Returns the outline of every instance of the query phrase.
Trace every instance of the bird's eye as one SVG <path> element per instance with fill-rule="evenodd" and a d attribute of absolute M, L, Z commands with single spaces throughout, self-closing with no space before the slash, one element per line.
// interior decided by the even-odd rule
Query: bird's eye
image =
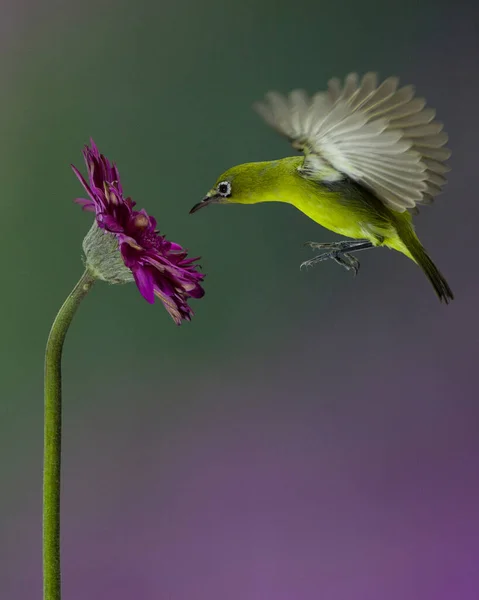
<path fill-rule="evenodd" d="M 224 197 L 227 197 L 231 195 L 231 186 L 230 182 L 226 181 L 225 181 L 218 184 L 217 189 L 219 194 Z"/>

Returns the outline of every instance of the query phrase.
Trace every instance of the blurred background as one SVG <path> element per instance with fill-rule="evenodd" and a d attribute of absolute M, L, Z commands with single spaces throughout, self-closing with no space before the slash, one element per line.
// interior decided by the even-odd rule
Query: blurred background
<path fill-rule="evenodd" d="M 385 600 L 475 600 L 479 593 L 479 387 L 477 375 L 479 324 L 477 160 L 479 36 L 473 3 L 425 0 L 342 2 L 263 0 L 107 1 L 3 0 L 1 6 L 1 115 L 2 246 L 0 450 L 0 595 L 3 600 L 25 600 L 41 596 L 42 371 L 44 346 L 54 315 L 82 272 L 81 243 L 92 219 L 71 202 L 83 192 L 68 165 L 82 166 L 81 147 L 93 136 L 103 153 L 118 163 L 126 192 L 158 219 L 161 231 L 202 257 L 207 296 L 194 304 L 194 321 L 177 329 L 160 304 L 148 306 L 134 286 L 97 285 L 81 307 L 68 336 L 64 357 L 64 428 L 62 530 L 64 598 L 70 600 Z M 228 166 L 291 155 L 289 146 L 257 118 L 250 105 L 270 89 L 324 89 L 328 78 L 355 71 L 401 76 L 401 83 L 413 83 L 446 124 L 452 150 L 450 183 L 433 208 L 424 208 L 416 221 L 419 235 L 457 294 L 451 306 L 440 305 L 423 273 L 401 255 L 381 249 L 363 254 L 361 273 L 356 279 L 332 262 L 301 272 L 298 265 L 312 255 L 302 242 L 337 239 L 288 205 L 213 207 L 190 217 L 187 213 Z"/>

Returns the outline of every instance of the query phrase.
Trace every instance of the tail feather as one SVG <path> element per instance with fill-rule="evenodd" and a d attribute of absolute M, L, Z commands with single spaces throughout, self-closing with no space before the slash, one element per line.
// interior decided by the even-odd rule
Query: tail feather
<path fill-rule="evenodd" d="M 454 295 L 450 287 L 445 278 L 436 266 L 432 260 L 416 235 L 412 226 L 410 223 L 402 223 L 397 228 L 399 236 L 406 247 L 411 257 L 420 267 L 428 278 L 441 302 L 447 303 L 454 299 Z"/>

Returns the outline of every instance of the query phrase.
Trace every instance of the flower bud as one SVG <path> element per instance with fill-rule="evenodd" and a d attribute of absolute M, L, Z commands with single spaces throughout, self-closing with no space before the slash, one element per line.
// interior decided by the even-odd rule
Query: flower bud
<path fill-rule="evenodd" d="M 133 275 L 130 269 L 124 265 L 124 261 L 120 252 L 117 237 L 113 234 L 99 227 L 95 221 L 83 241 L 83 247 L 86 265 L 94 277 L 112 284 L 119 284 L 128 283 L 134 281 Z"/>

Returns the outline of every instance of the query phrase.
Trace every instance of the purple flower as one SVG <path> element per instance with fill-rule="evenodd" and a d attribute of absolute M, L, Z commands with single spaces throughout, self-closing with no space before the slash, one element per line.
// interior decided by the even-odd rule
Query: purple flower
<path fill-rule="evenodd" d="M 79 198 L 75 200 L 85 210 L 95 212 L 97 226 L 117 238 L 119 252 L 125 265 L 131 272 L 140 292 L 149 303 L 154 303 L 156 295 L 161 301 L 178 326 L 184 320 L 190 320 L 193 313 L 187 302 L 189 298 L 200 298 L 205 294 L 201 285 L 204 275 L 198 271 L 197 258 L 187 258 L 187 253 L 180 245 L 166 240 L 156 228 L 157 221 L 144 210 L 134 210 L 135 203 L 129 198 L 124 198 L 119 173 L 115 164 L 111 164 L 108 159 L 101 155 L 93 140 L 90 147 L 86 145 L 83 154 L 88 171 L 88 184 L 77 168 L 72 165 L 73 170 L 88 194 L 89 199 Z"/>

